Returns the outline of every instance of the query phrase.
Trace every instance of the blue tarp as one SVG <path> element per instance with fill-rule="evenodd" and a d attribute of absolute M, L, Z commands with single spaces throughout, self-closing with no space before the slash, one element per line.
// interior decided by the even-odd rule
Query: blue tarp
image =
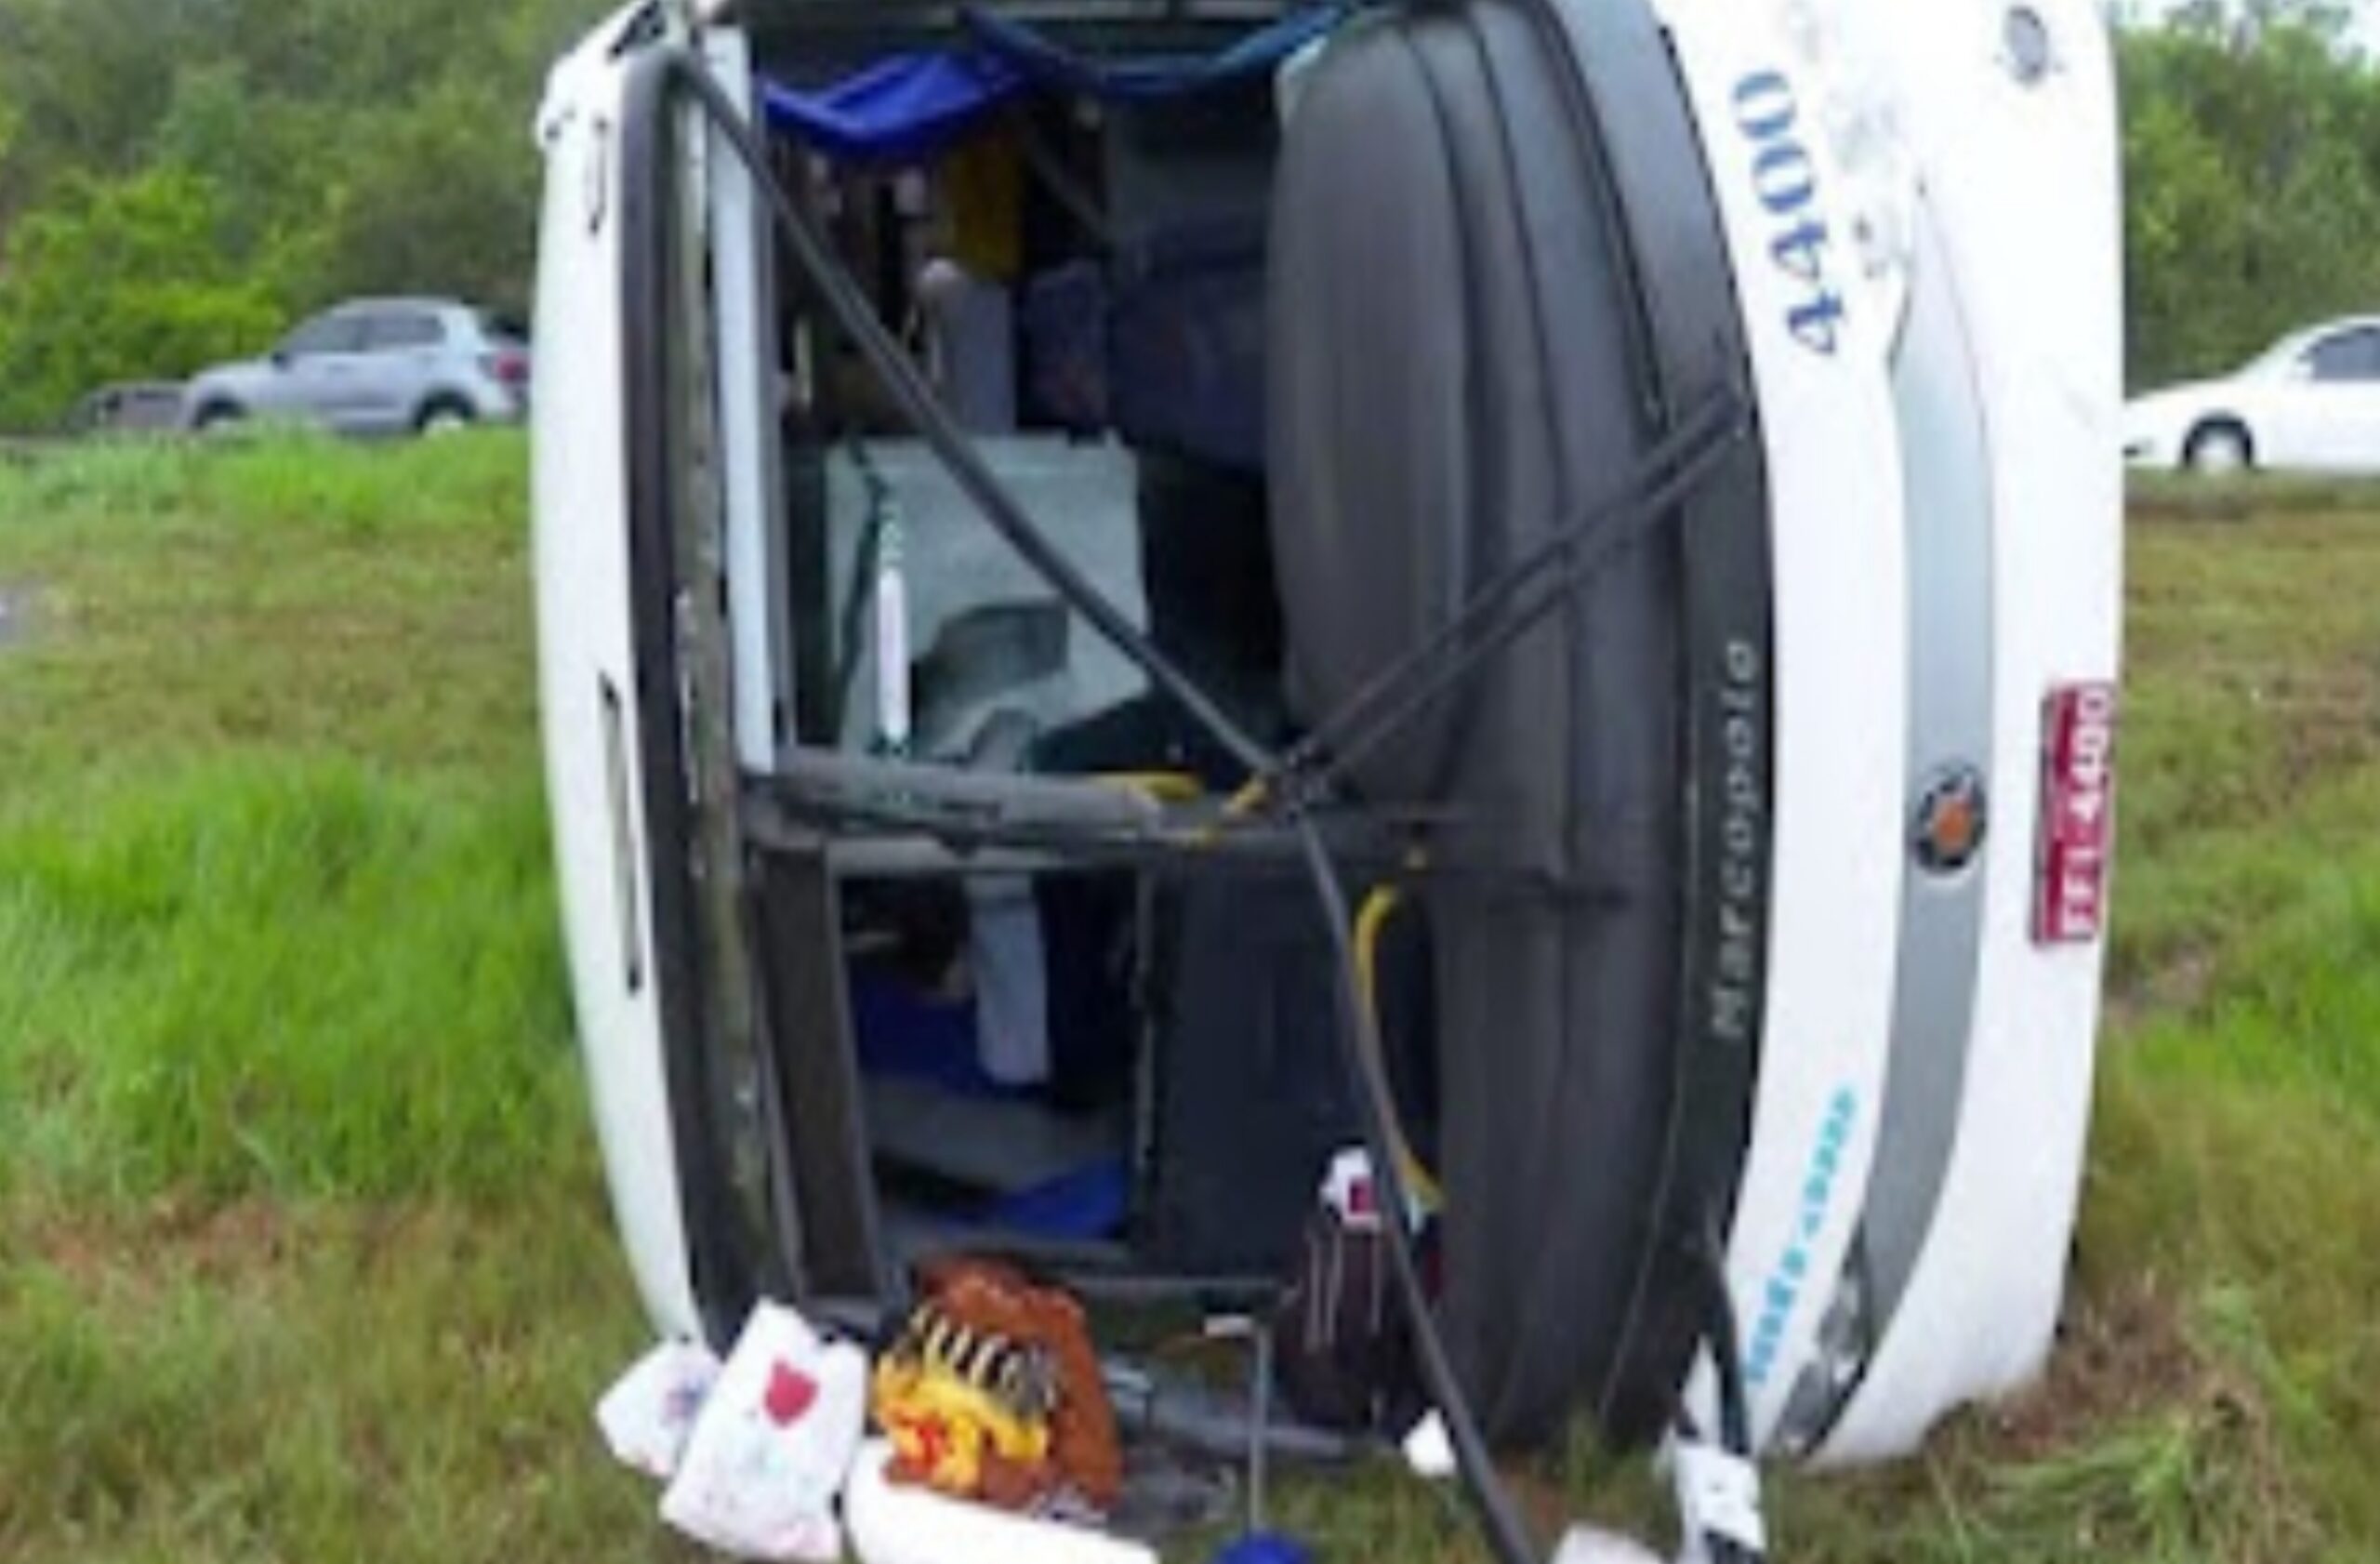
<path fill-rule="evenodd" d="M 972 54 L 913 54 L 893 56 L 823 90 L 803 94 L 774 83 L 763 83 L 763 100 L 771 125 L 830 157 L 857 162 L 915 162 L 934 156 L 985 118 L 1030 90 L 1022 76 L 995 59 Z"/>
<path fill-rule="evenodd" d="M 1189 97 L 1267 74 L 1301 47 L 1336 28 L 1354 9 L 1354 0 L 1301 9 L 1211 55 L 1111 60 L 1082 56 L 1031 27 L 973 7 L 964 13 L 972 45 L 958 50 L 894 55 L 821 90 L 799 91 L 773 82 L 763 86 L 763 104 L 772 126 L 833 158 L 864 162 L 919 162 L 933 157 L 994 113 L 1038 90 L 1120 102 L 1163 100 Z"/>

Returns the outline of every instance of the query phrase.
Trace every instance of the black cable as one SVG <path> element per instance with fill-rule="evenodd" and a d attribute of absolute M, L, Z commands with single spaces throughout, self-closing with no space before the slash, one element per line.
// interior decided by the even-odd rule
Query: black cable
<path fill-rule="evenodd" d="M 1753 1453 L 1748 1395 L 1742 1370 L 1739 1324 L 1725 1259 L 1725 1247 L 1713 1222 L 1713 1230 L 1701 1236 L 1698 1247 L 1710 1292 L 1708 1333 L 1718 1382 L 1722 1442 L 1728 1454 L 1748 1460 Z"/>
<path fill-rule="evenodd" d="M 681 47 L 662 56 L 672 84 L 694 95 L 771 207 L 777 225 L 831 314 L 874 369 L 904 418 L 919 431 L 995 530 L 1123 656 L 1253 775 L 1269 772 L 1276 758 L 1232 719 L 1134 627 L 1130 618 L 1041 534 L 942 403 L 919 369 L 879 321 L 870 302 L 782 184 L 745 115 L 697 57 Z"/>
<path fill-rule="evenodd" d="M 1292 775 L 1301 776 L 1309 795 L 1352 771 L 1489 661 L 1522 638 L 1628 549 L 1671 518 L 1676 507 L 1703 484 L 1749 430 L 1737 395 L 1722 395 L 1664 441 L 1619 495 L 1570 521 L 1499 576 L 1448 626 L 1370 683 L 1287 762 Z M 1676 460 L 1683 464 L 1642 493 L 1638 485 Z M 1613 515 L 1628 511 L 1620 524 L 1609 524 Z"/>
<path fill-rule="evenodd" d="M 1655 509 L 1647 491 L 1654 491 L 1662 475 L 1708 453 L 1710 443 L 1726 431 L 1733 413 L 1730 398 L 1708 406 L 1659 440 L 1640 460 L 1610 497 L 1556 528 L 1554 534 L 1495 576 L 1467 601 L 1458 615 L 1387 667 L 1370 676 L 1356 692 L 1316 724 L 1291 758 L 1316 756 L 1344 747 L 1350 734 L 1362 731 L 1375 720 L 1375 708 L 1393 700 L 1421 671 L 1477 633 L 1483 620 L 1567 551 L 1584 533 L 1601 525 L 1624 508 Z"/>
<path fill-rule="evenodd" d="M 1295 824 L 1340 973 L 1335 996 L 1342 1063 L 1355 1092 L 1393 1272 L 1407 1307 L 1426 1386 L 1441 1415 L 1488 1541 L 1503 1564 L 1536 1564 L 1540 1555 L 1501 1476 L 1451 1360 L 1422 1279 L 1407 1215 L 1412 1208 L 1395 1148 L 1395 1103 L 1371 1014 L 1359 990 L 1349 900 L 1327 844 L 1312 818 L 1301 813 Z"/>

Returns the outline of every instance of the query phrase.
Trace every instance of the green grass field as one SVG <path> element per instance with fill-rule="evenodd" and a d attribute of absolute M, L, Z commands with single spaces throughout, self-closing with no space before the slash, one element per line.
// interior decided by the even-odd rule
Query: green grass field
<path fill-rule="evenodd" d="M 496 436 L 413 448 L 87 449 L 0 469 L 0 1559 L 33 1564 L 119 1560 L 580 1560 L 682 1557 L 653 1523 L 650 1489 L 606 1465 L 588 1422 L 592 1398 L 641 1343 L 637 1314 L 610 1238 L 572 1057 L 539 812 L 521 444 Z M 2133 650 L 2115 1000 L 2069 1339 L 2048 1393 L 1949 1429 L 1925 1461 L 1881 1478 L 1784 1485 L 1776 1522 L 1787 1561 L 2351 1560 L 2380 1552 L 2380 492 L 2274 485 L 2144 494 L 2133 532 Z M 1448 1499 L 1389 1479 L 1289 1491 L 1282 1515 L 1345 1560 L 1423 1563 L 1474 1557 Z M 1582 1500 L 1622 1520 L 1649 1511 L 1646 1479 L 1581 1453 L 1527 1476 L 1549 1515 Z"/>

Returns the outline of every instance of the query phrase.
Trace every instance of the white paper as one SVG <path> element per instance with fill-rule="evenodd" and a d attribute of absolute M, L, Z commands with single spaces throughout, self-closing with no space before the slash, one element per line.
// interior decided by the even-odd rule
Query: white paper
<path fill-rule="evenodd" d="M 1155 1553 L 1143 1545 L 1086 1529 L 1030 1518 L 946 1498 L 919 1488 L 893 1486 L 884 1475 L 892 1451 L 883 1441 L 873 1441 L 863 1450 L 852 1475 L 847 1507 L 853 1548 L 863 1564 L 1159 1564 Z"/>
<path fill-rule="evenodd" d="M 663 1519 L 691 1539 L 729 1555 L 769 1564 L 833 1564 L 842 1557 L 842 1533 L 834 1509 L 858 1447 L 865 1421 L 867 1365 L 864 1353 L 847 1345 L 828 1345 L 791 1310 L 764 1302 L 755 1311 L 694 1426 L 676 1478 L 661 1502 Z"/>
<path fill-rule="evenodd" d="M 597 1422 L 611 1451 L 623 1465 L 665 1481 L 673 1477 L 694 1424 L 719 1376 L 721 1366 L 715 1355 L 701 1345 L 674 1342 L 656 1347 L 631 1368 L 597 1405 Z"/>

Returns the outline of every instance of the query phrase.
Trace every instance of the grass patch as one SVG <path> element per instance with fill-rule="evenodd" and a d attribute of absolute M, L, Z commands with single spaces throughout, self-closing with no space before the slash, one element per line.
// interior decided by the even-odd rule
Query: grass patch
<path fill-rule="evenodd" d="M 7 800 L 126 772 L 150 776 L 223 751 L 329 753 L 409 773 L 443 768 L 506 785 L 535 771 L 535 736 L 523 444 L 516 435 L 487 434 L 430 445 L 370 446 L 289 438 L 218 447 L 168 444 L 79 448 L 21 467 L 0 466 L 0 584 L 31 593 L 39 632 L 12 652 L 0 683 L 0 774 L 11 778 Z"/>
<path fill-rule="evenodd" d="M 2251 930 L 2295 895 L 2307 876 L 2360 847 L 2380 815 L 2380 618 L 2369 606 L 2380 598 L 2380 491 L 2369 513 L 2281 514 L 2244 527 L 2214 529 L 2138 523 L 2132 529 L 2130 612 L 2115 981 L 2123 1001 L 2178 976 L 2183 992 L 2204 987 L 2202 969 L 2233 935 Z"/>
<path fill-rule="evenodd" d="M 8 1213 L 13 1262 L 0 1279 L 0 1553 L 18 1564 L 94 1564 L 103 1560 L 367 1558 L 391 1564 L 524 1558 L 687 1559 L 653 1523 L 650 1487 L 591 1455 L 587 1386 L 601 1383 L 637 1345 L 633 1302 L 622 1284 L 602 1214 L 589 1201 L 526 1193 L 500 1206 L 237 1205 Z"/>
<path fill-rule="evenodd" d="M 0 1557 L 24 1561 L 671 1557 L 644 1484 L 608 1468 L 587 1425 L 589 1399 L 638 1344 L 639 1323 L 611 1238 L 567 1037 L 535 746 L 522 444 L 495 436 L 404 448 L 306 443 L 81 449 L 0 471 L 0 595 L 20 607 L 0 679 Z M 2053 1383 L 2033 1398 L 1961 1419 L 1918 1464 L 1850 1479 L 1782 1479 L 1776 1520 L 1785 1557 L 1843 1564 L 2340 1561 L 2380 1557 L 2380 496 L 2343 484 L 2172 485 L 2137 488 L 2114 1034 L 2106 1053 L 2074 1308 Z M 1277 1517 L 1341 1559 L 1395 1564 L 1480 1557 L 1450 1496 L 1389 1477 L 1286 1487 Z M 1580 1451 L 1520 1476 L 1544 1520 L 1578 1510 L 1651 1526 L 1664 1507 L 1647 1473 Z"/>
<path fill-rule="evenodd" d="M 579 1146 L 536 772 L 519 438 L 383 448 L 289 438 L 219 447 L 161 444 L 81 448 L 0 473 L 0 581 L 36 582 L 45 626 L 0 666 L 0 961 L 27 978 L 0 992 L 0 1133 L 19 1148 L 7 1180 L 76 1198 L 189 1188 L 214 1196 L 499 1192 L 523 1186 Z"/>
<path fill-rule="evenodd" d="M 519 1187 L 575 1146 L 566 996 L 561 983 L 539 797 L 531 787 L 475 789 L 390 775 L 350 760 L 214 759 L 148 780 L 123 779 L 0 833 L 0 969 L 33 975 L 0 993 L 0 1136 L 18 1148 L 13 1176 L 81 1196 L 192 1189 L 210 1196 L 501 1192 Z"/>
<path fill-rule="evenodd" d="M 2135 519 L 2148 522 L 2262 523 L 2281 517 L 2310 514 L 2356 515 L 2380 510 L 2380 482 L 2360 477 L 2264 473 L 2205 475 L 2175 471 L 2140 471 L 2128 475 L 2129 503 Z"/>

